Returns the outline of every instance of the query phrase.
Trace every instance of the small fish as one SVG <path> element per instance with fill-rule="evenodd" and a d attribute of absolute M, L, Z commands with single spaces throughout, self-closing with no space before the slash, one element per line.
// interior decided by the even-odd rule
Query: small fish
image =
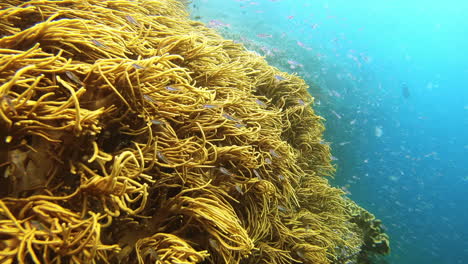
<path fill-rule="evenodd" d="M 334 157 L 336 156 L 331 156 L 331 160 L 334 161 L 338 161 L 338 158 Z"/>
<path fill-rule="evenodd" d="M 165 86 L 166 90 L 171 91 L 179 91 L 179 89 L 171 86 L 166 86 L 166 88 Z"/>
<path fill-rule="evenodd" d="M 288 211 L 287 208 L 281 205 L 278 205 L 277 207 L 279 211 L 286 213 Z"/>
<path fill-rule="evenodd" d="M 83 83 L 74 73 L 69 71 L 65 71 L 66 76 L 71 80 L 77 84 L 82 86 L 83 84 Z"/>
<path fill-rule="evenodd" d="M 215 239 L 209 238 L 208 240 L 211 247 L 217 250 L 219 250 L 219 245 L 217 241 Z"/>
<path fill-rule="evenodd" d="M 262 107 L 266 107 L 266 104 L 262 101 L 260 99 L 256 99 L 255 102 Z"/>
<path fill-rule="evenodd" d="M 54 235 L 52 231 L 48 228 L 41 222 L 36 220 L 32 220 L 31 222 L 32 228 L 33 226 L 36 230 L 41 231 L 43 231 L 47 233 L 51 236 L 53 236 Z"/>
<path fill-rule="evenodd" d="M 229 115 L 224 113 L 223 115 L 222 113 L 222 116 L 229 120 L 236 122 L 238 122 L 238 120 L 233 117 Z"/>
<path fill-rule="evenodd" d="M 270 165 L 272 164 L 272 162 L 270 158 L 265 158 L 265 162 Z"/>
<path fill-rule="evenodd" d="M 247 126 L 246 125 L 241 123 L 237 123 L 236 122 L 235 127 L 240 128 Z"/>
<path fill-rule="evenodd" d="M 410 94 L 408 86 L 404 81 L 401 85 L 402 90 L 402 94 L 405 99 L 408 99 L 410 96 Z"/>
<path fill-rule="evenodd" d="M 274 149 L 270 149 L 269 151 L 271 155 L 275 158 L 280 158 L 280 156 Z"/>
<path fill-rule="evenodd" d="M 37 230 L 41 230 L 42 231 L 46 230 L 45 226 L 39 221 L 35 220 L 32 220 L 31 223 L 31 225 L 37 229 Z"/>
<path fill-rule="evenodd" d="M 133 17 L 129 15 L 125 15 L 125 17 L 127 20 L 127 21 L 136 26 L 139 26 L 139 24 Z"/>
<path fill-rule="evenodd" d="M 256 169 L 253 169 L 253 171 L 256 176 L 259 180 L 262 180 L 262 178 L 259 173 Z"/>
<path fill-rule="evenodd" d="M 152 103 L 156 104 L 157 102 L 152 98 L 148 95 L 144 94 L 146 95 L 143 95 L 144 99 Z"/>
<path fill-rule="evenodd" d="M 8 95 L 5 95 L 0 97 L 0 102 L 1 102 L 5 101 L 7 105 L 8 109 L 16 115 L 18 114 L 12 101 L 13 98 L 12 97 Z"/>
<path fill-rule="evenodd" d="M 285 179 L 285 177 L 281 174 L 279 174 L 278 177 L 281 181 L 284 181 Z"/>
<path fill-rule="evenodd" d="M 107 49 L 107 46 L 103 44 L 97 40 L 95 39 L 90 40 L 97 46 L 101 48 Z"/>
<path fill-rule="evenodd" d="M 240 185 L 236 184 L 235 187 L 235 188 L 242 196 L 244 194 Z"/>
<path fill-rule="evenodd" d="M 376 126 L 375 129 L 375 136 L 377 137 L 381 137 L 383 135 L 383 131 L 381 126 Z"/>
<path fill-rule="evenodd" d="M 301 99 L 298 99 L 298 101 L 299 105 L 304 106 L 305 106 L 305 102 Z"/>
<path fill-rule="evenodd" d="M 169 164 L 170 163 L 169 161 L 163 153 L 159 151 L 157 151 L 157 155 L 159 159 L 165 163 Z"/>
<path fill-rule="evenodd" d="M 223 23 L 222 21 L 218 20 L 211 20 L 210 22 L 209 20 L 208 27 L 215 28 L 226 27 L 230 27 L 230 24 Z"/>
<path fill-rule="evenodd" d="M 343 118 L 340 116 L 342 115 L 340 115 L 336 112 L 333 110 L 330 111 L 339 119 Z"/>
<path fill-rule="evenodd" d="M 270 34 L 265 34 L 261 33 L 256 35 L 258 36 L 256 37 L 265 38 L 272 38 L 272 35 Z"/>
<path fill-rule="evenodd" d="M 352 142 L 349 141 L 347 141 L 339 143 L 340 146 L 343 146 L 348 144 Z"/>
<path fill-rule="evenodd" d="M 150 248 L 149 250 L 149 254 L 152 261 L 153 260 L 157 262 L 160 262 L 161 258 L 160 260 L 158 253 L 153 249 L 155 248 Z"/>
<path fill-rule="evenodd" d="M 140 70 L 138 69 L 143 69 L 146 68 L 138 64 L 134 63 L 132 65 L 134 68 Z"/>
<path fill-rule="evenodd" d="M 304 252 L 303 254 L 302 250 L 297 250 L 296 253 L 300 258 L 305 259 Z"/>
<path fill-rule="evenodd" d="M 219 171 L 224 174 L 228 176 L 232 176 L 233 174 L 227 169 L 223 167 L 219 167 Z"/>
<path fill-rule="evenodd" d="M 159 120 L 152 120 L 152 122 L 151 120 L 152 124 L 157 125 L 162 125 L 165 123 Z"/>
<path fill-rule="evenodd" d="M 287 79 L 279 75 L 274 75 L 274 76 L 276 80 L 281 81 L 285 80 Z"/>
<path fill-rule="evenodd" d="M 212 109 L 213 108 L 217 108 L 218 106 L 219 105 L 208 104 L 204 104 L 203 107 L 204 108 Z"/>
<path fill-rule="evenodd" d="M 294 66 L 294 67 L 293 69 L 297 67 L 303 67 L 303 64 L 300 63 L 294 60 L 287 60 L 287 62 L 290 66 Z"/>

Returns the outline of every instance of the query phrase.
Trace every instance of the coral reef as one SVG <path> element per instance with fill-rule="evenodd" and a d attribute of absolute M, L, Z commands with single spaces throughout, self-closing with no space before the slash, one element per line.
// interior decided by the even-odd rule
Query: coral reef
<path fill-rule="evenodd" d="M 342 191 L 330 186 L 326 178 L 334 173 L 329 146 L 322 143 L 323 119 L 312 112 L 313 97 L 308 94 L 305 82 L 296 76 L 286 74 L 268 65 L 262 57 L 249 52 L 241 45 L 224 39 L 201 23 L 188 20 L 184 2 L 172 0 L 108 1 L 94 0 L 36 0 L 26 1 L 13 0 L 0 2 L 0 198 L 0 263 L 334 263 L 343 248 L 359 252 L 363 241 L 350 221 Z"/>
<path fill-rule="evenodd" d="M 371 258 L 377 255 L 385 255 L 390 253 L 390 243 L 388 235 L 384 233 L 384 231 L 381 220 L 375 218 L 375 216 L 349 199 L 346 199 L 348 211 L 351 216 L 349 222 L 355 224 L 354 230 L 362 236 L 363 245 L 361 246 L 361 250 L 357 256 L 358 263 L 373 263 Z"/>

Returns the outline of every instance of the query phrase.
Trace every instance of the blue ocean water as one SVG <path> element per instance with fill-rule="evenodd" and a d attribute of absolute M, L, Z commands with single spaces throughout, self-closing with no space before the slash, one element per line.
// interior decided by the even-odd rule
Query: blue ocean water
<path fill-rule="evenodd" d="M 215 28 L 225 36 L 242 42 L 250 49 L 266 57 L 270 64 L 290 73 L 296 73 L 304 78 L 310 86 L 310 92 L 315 98 L 314 109 L 326 119 L 326 139 L 330 142 L 338 169 L 332 184 L 344 189 L 353 200 L 382 219 L 391 240 L 391 254 L 385 258 L 386 262 L 402 264 L 433 263 L 443 264 L 468 263 L 468 51 L 468 21 L 465 17 L 468 11 L 468 1 L 386 0 L 379 1 L 363 0 L 352 1 L 338 0 L 321 1 L 302 0 L 196 0 L 190 4 L 191 16 Z"/>

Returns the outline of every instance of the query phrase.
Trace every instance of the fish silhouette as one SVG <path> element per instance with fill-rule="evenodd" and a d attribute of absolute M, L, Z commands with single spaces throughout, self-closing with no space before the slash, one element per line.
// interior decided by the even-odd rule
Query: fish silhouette
<path fill-rule="evenodd" d="M 410 96 L 410 94 L 408 86 L 406 83 L 402 83 L 401 87 L 402 89 L 402 94 L 404 98 L 409 98 Z"/>

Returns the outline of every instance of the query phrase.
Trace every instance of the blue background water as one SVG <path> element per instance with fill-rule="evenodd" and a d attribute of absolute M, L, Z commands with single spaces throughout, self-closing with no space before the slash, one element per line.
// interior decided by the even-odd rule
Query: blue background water
<path fill-rule="evenodd" d="M 326 119 L 326 138 L 331 144 L 338 169 L 333 184 L 349 192 L 351 198 L 383 220 L 391 239 L 392 252 L 386 259 L 388 263 L 408 264 L 421 263 L 468 263 L 468 51 L 468 21 L 465 17 L 468 12 L 468 1 L 375 0 L 338 0 L 322 1 L 300 0 L 259 0 L 255 1 L 213 0 L 195 0 L 191 5 L 191 16 L 214 27 L 226 36 L 244 42 L 248 48 L 264 55 L 271 64 L 285 71 L 301 75 L 311 85 L 310 92 L 316 99 L 315 110 Z M 408 98 L 403 95 L 403 88 L 406 84 L 410 94 Z"/>

